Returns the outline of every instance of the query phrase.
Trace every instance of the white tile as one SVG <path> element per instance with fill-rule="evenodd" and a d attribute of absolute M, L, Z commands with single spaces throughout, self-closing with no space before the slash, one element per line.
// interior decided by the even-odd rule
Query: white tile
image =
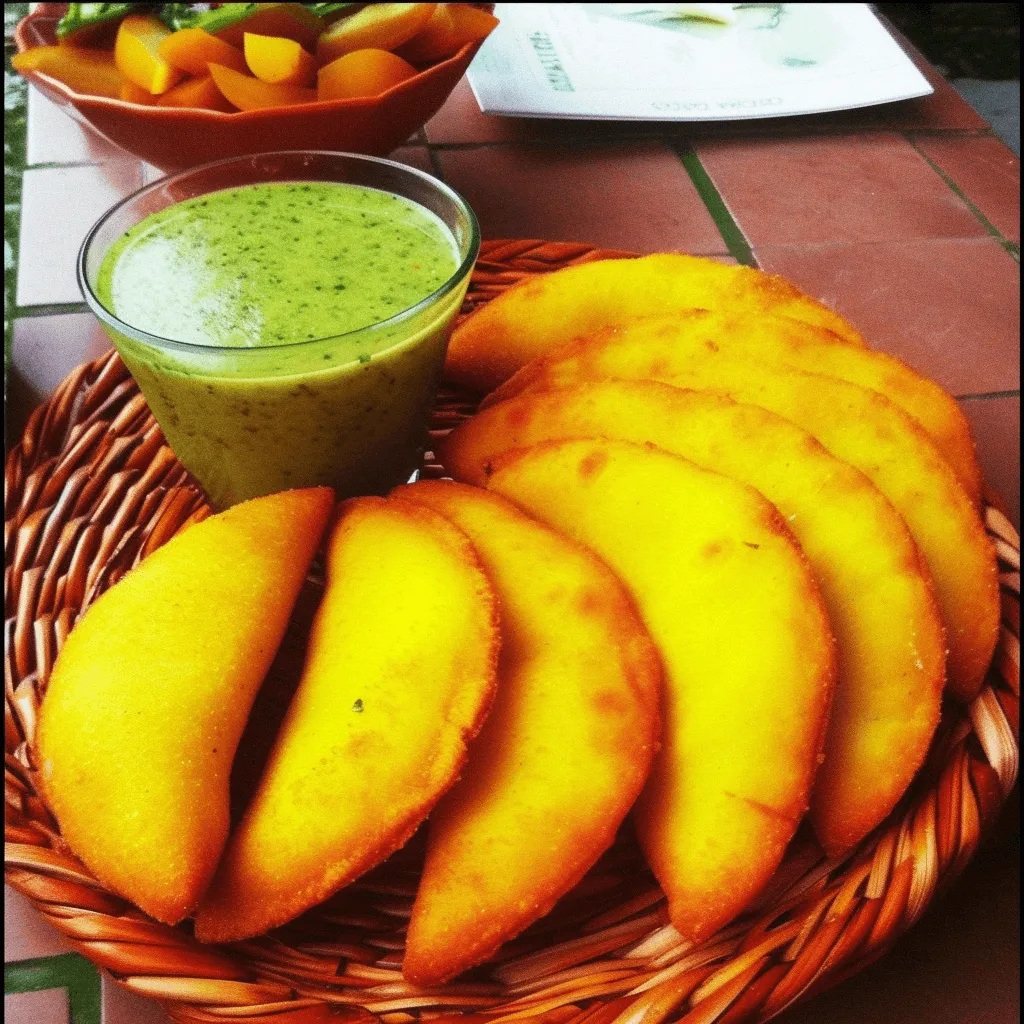
<path fill-rule="evenodd" d="M 23 182 L 17 296 L 18 305 L 27 306 L 82 302 L 75 275 L 77 254 L 82 241 L 94 222 L 111 206 L 142 185 L 140 163 L 134 159 L 91 166 L 31 169 L 25 172 Z"/>
<path fill-rule="evenodd" d="M 142 175 L 144 184 L 150 184 L 160 178 L 165 176 L 165 172 L 156 167 L 144 162 L 142 164 Z"/>
<path fill-rule="evenodd" d="M 62 988 L 15 994 L 4 994 L 4 1024 L 69 1024 L 69 1010 L 66 990 Z"/>
<path fill-rule="evenodd" d="M 18 436 L 23 429 L 32 411 L 51 394 L 66 376 L 80 364 L 97 358 L 109 348 L 110 343 L 98 321 L 89 313 L 18 318 L 14 323 L 11 355 L 7 385 L 6 427 L 11 436 Z"/>
<path fill-rule="evenodd" d="M 97 319 L 90 313 L 76 313 L 19 318 L 14 322 L 11 357 L 12 367 L 40 398 L 50 395 L 67 375 L 81 363 L 97 358 L 110 347 L 110 342 Z"/>
<path fill-rule="evenodd" d="M 5 884 L 4 915 L 4 945 L 5 963 L 56 955 L 71 952 L 71 948 L 57 931 L 43 919 L 30 901 Z"/>
<path fill-rule="evenodd" d="M 130 993 L 104 973 L 102 979 L 102 1024 L 172 1024 L 171 1017 L 155 1002 Z"/>
<path fill-rule="evenodd" d="M 34 87 L 30 87 L 28 93 L 28 121 L 26 151 L 27 165 L 93 163 L 128 159 L 126 152 L 103 138 L 97 133 L 76 120 Z"/>

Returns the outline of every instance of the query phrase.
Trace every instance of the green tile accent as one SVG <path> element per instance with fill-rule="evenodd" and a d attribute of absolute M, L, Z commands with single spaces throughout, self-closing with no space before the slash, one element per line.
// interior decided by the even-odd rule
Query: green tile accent
<path fill-rule="evenodd" d="M 16 24 L 28 11 L 28 3 L 4 3 L 4 12 L 4 316 L 4 393 L 6 398 L 8 364 L 10 355 L 11 336 L 15 307 L 16 273 L 21 204 L 22 177 L 26 161 L 27 83 L 11 68 L 10 59 L 14 53 L 13 32 Z"/>
<path fill-rule="evenodd" d="M 969 209 L 975 217 L 985 228 L 1016 261 L 1020 263 L 1020 248 L 1019 244 L 1006 239 L 981 211 L 966 195 L 952 178 L 926 153 L 918 146 L 912 134 L 904 136 L 910 144 L 935 172 Z"/>
<path fill-rule="evenodd" d="M 1019 398 L 1021 394 L 1020 389 L 1003 391 L 979 393 L 971 393 L 956 396 L 958 401 L 981 400 L 1005 398 Z"/>
<path fill-rule="evenodd" d="M 85 302 L 74 302 L 72 303 L 59 303 L 17 308 L 16 315 L 18 319 L 47 316 L 90 312 L 89 307 Z"/>
<path fill-rule="evenodd" d="M 101 1024 L 101 982 L 98 970 L 87 960 L 78 954 L 71 953 L 57 956 L 14 962 L 5 964 L 5 994 L 32 992 L 57 988 L 67 989 L 71 1024 Z"/>
<path fill-rule="evenodd" d="M 756 268 L 758 265 L 750 245 L 739 226 L 731 214 L 724 200 L 700 161 L 696 152 L 689 148 L 675 148 L 683 165 L 712 218 L 717 226 L 730 254 L 741 264 Z"/>

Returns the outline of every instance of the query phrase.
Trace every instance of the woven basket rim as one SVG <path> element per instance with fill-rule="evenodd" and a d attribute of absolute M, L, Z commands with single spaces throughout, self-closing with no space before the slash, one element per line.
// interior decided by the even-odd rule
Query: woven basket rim
<path fill-rule="evenodd" d="M 339 1016 L 398 1024 L 451 1012 L 504 1021 L 542 1017 L 557 1024 L 620 1024 L 632 1020 L 738 1023 L 766 1019 L 861 968 L 882 954 L 967 864 L 1015 783 L 1018 763 L 1019 665 L 1019 539 L 995 495 L 989 495 L 984 517 L 999 554 L 1004 616 L 994 667 L 980 696 L 966 708 L 949 701 L 922 775 L 890 818 L 841 862 L 828 862 L 811 838 L 799 833 L 769 888 L 743 917 L 698 947 L 684 942 L 668 923 L 662 896 L 628 839 L 621 839 L 559 908 L 500 954 L 498 962 L 437 990 L 415 990 L 400 978 L 401 930 L 415 887 L 415 861 L 396 857 L 290 927 L 257 940 L 220 947 L 199 946 L 187 928 L 160 926 L 102 887 L 68 850 L 34 785 L 30 749 L 42 693 L 55 657 L 80 611 L 140 559 L 209 510 L 198 487 L 174 458 L 122 362 L 111 352 L 74 370 L 30 419 L 21 439 L 8 454 L 5 469 L 5 876 L 74 947 L 132 991 L 159 999 L 175 1020 L 312 1024 Z M 464 308 L 467 312 L 527 276 L 594 259 L 637 255 L 576 244 L 522 239 L 485 241 Z M 441 389 L 433 434 L 444 433 L 475 410 L 474 395 Z M 428 459 L 423 475 L 440 476 L 441 468 Z"/>

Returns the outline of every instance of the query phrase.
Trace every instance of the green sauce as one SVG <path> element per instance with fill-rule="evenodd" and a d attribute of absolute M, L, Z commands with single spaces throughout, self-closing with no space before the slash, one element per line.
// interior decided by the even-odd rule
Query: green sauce
<path fill-rule="evenodd" d="M 444 284 L 459 265 L 454 242 L 441 222 L 428 211 L 397 195 L 350 185 L 312 182 L 268 184 L 228 190 L 182 202 L 150 216 L 128 231 L 107 253 L 96 284 L 100 300 L 127 324 L 162 338 L 217 347 L 256 347 L 298 343 L 357 330 L 382 321 L 418 303 Z"/>
<path fill-rule="evenodd" d="M 384 491 L 406 477 L 418 464 L 451 320 L 459 306 L 467 282 L 416 313 L 385 323 L 433 294 L 454 275 L 460 261 L 453 236 L 433 213 L 397 195 L 358 186 L 319 182 L 259 184 L 207 194 L 157 211 L 126 232 L 106 253 L 95 285 L 100 301 L 125 324 L 171 344 L 157 344 L 115 333 L 113 338 L 176 454 L 202 484 L 217 507 L 289 487 L 330 484 L 341 496 Z"/>

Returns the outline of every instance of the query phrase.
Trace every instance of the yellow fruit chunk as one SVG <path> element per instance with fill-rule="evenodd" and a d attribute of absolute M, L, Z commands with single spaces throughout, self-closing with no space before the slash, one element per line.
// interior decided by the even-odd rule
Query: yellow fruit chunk
<path fill-rule="evenodd" d="M 221 93 L 229 103 L 241 110 L 251 110 L 315 102 L 317 97 L 315 90 L 296 85 L 274 84 L 265 83 L 254 77 L 238 73 L 229 68 L 210 63 L 209 70 L 214 82 Z"/>
<path fill-rule="evenodd" d="M 247 65 L 255 77 L 269 84 L 311 86 L 316 70 L 316 60 L 294 40 L 245 32 L 244 38 L 244 54 Z"/>
<path fill-rule="evenodd" d="M 115 43 L 114 52 L 115 63 L 125 78 L 154 95 L 164 93 L 182 78 L 182 72 L 172 66 L 159 53 L 160 45 L 170 34 L 170 30 L 156 18 L 148 15 L 129 15 L 121 22 Z"/>
<path fill-rule="evenodd" d="M 466 44 L 486 38 L 500 21 L 491 14 L 465 3 L 438 3 L 429 20 L 419 33 L 400 48 L 400 55 L 414 63 L 430 63 L 454 55 Z"/>
<path fill-rule="evenodd" d="M 43 703 L 38 735 L 38 755 L 44 791 L 66 841 L 101 882 L 162 922 L 173 924 L 192 913 L 208 885 L 227 837 L 229 822 L 229 778 L 233 757 L 256 693 L 272 661 L 334 503 L 331 490 L 318 488 L 276 494 L 243 503 L 187 529 L 152 554 L 93 604 L 72 631 L 57 660 Z"/>
<path fill-rule="evenodd" d="M 158 48 L 158 55 L 173 67 L 194 76 L 208 76 L 208 64 L 216 63 L 242 73 L 247 71 L 246 61 L 242 51 L 219 38 L 199 28 L 186 28 L 171 33 L 162 40 Z"/>
<path fill-rule="evenodd" d="M 496 699 L 483 729 L 471 746 L 465 774 L 430 814 L 426 861 L 408 931 L 403 973 L 415 985 L 436 985 L 487 959 L 498 947 L 545 913 L 577 882 L 611 843 L 644 783 L 659 740 L 660 659 L 627 593 L 611 571 L 587 550 L 530 519 L 495 494 L 451 482 L 433 481 L 396 489 L 395 496 L 429 506 L 455 523 L 471 540 L 492 583 L 500 610 L 502 645 Z"/>
<path fill-rule="evenodd" d="M 851 343 L 864 344 L 858 333 L 836 313 L 802 293 L 783 279 L 748 267 L 723 265 L 713 260 L 679 254 L 658 254 L 637 259 L 597 261 L 526 279 L 478 309 L 454 331 L 447 353 L 445 376 L 453 382 L 482 391 L 491 391 L 526 364 L 562 344 L 605 328 L 623 326 L 640 316 L 677 313 L 688 309 L 728 310 L 732 313 L 769 311 L 830 330 Z"/>
<path fill-rule="evenodd" d="M 200 941 L 225 941 L 258 935 L 289 920 L 328 897 L 402 846 L 461 772 L 468 742 L 479 730 L 493 697 L 498 646 L 497 612 L 488 582 L 466 537 L 440 515 L 415 504 L 378 498 L 359 498 L 346 503 L 327 547 L 327 589 L 313 625 L 303 675 L 252 801 L 232 838 L 195 923 Z"/>
<path fill-rule="evenodd" d="M 659 449 L 610 440 L 549 442 L 498 457 L 487 485 L 532 515 L 595 551 L 629 588 L 662 657 L 665 679 L 663 746 L 635 810 L 637 829 L 646 857 L 668 898 L 671 921 L 684 936 L 699 941 L 727 923 L 748 905 L 774 872 L 804 812 L 824 738 L 835 673 L 834 645 L 821 597 L 802 553 L 776 510 L 757 491 Z"/>
<path fill-rule="evenodd" d="M 400 57 L 385 50 L 361 49 L 345 55 L 320 69 L 317 78 L 317 93 L 320 100 L 373 97 L 417 75 L 416 69 Z"/>
<path fill-rule="evenodd" d="M 334 23 L 320 35 L 317 45 L 317 55 L 322 64 L 331 61 L 347 53 L 366 48 L 392 50 L 414 37 L 429 21 L 436 5 L 431 3 L 379 3 L 368 5 L 359 11 Z"/>
<path fill-rule="evenodd" d="M 456 478 L 485 486 L 488 465 L 500 452 L 552 440 L 598 437 L 652 444 L 754 487 L 777 507 L 804 551 L 822 591 L 837 642 L 839 673 L 822 765 L 812 795 L 812 815 L 819 838 L 829 852 L 836 855 L 855 845 L 889 814 L 923 761 L 939 718 L 945 670 L 945 637 L 927 570 L 901 517 L 863 474 L 829 454 L 813 437 L 783 418 L 760 408 L 704 392 L 688 391 L 649 381 L 608 381 L 519 396 L 485 410 L 454 431 L 441 446 L 442 462 Z"/>
<path fill-rule="evenodd" d="M 784 366 L 835 377 L 883 394 L 923 426 L 957 475 L 971 499 L 980 502 L 982 484 L 971 429 L 957 402 L 937 385 L 897 359 L 884 353 L 840 343 L 832 333 L 791 319 L 767 314 L 734 314 L 727 310 L 718 312 L 694 311 L 687 314 L 641 318 L 613 332 L 598 332 L 597 337 L 629 335 L 632 345 L 647 347 L 652 361 L 657 360 L 660 377 L 671 376 L 674 367 L 691 365 L 695 350 L 706 348 L 730 358 L 757 358 Z M 519 390 L 531 371 L 524 368 L 522 378 L 508 389 Z"/>
<path fill-rule="evenodd" d="M 834 455 L 864 472 L 903 517 L 929 568 L 948 637 L 947 687 L 957 697 L 968 702 L 978 694 L 998 639 L 1000 613 L 996 558 L 977 509 L 924 429 L 882 395 L 843 380 L 786 368 L 762 360 L 736 358 L 714 348 L 681 349 L 679 357 L 668 357 L 624 329 L 569 344 L 523 373 L 521 380 L 532 390 L 570 386 L 586 380 L 606 379 L 659 380 L 680 387 L 711 391 L 776 412 L 810 432 Z M 501 393 L 508 394 L 517 387 L 511 379 Z"/>
<path fill-rule="evenodd" d="M 244 34 L 248 32 L 294 40 L 308 50 L 312 50 L 322 29 L 322 20 L 302 3 L 276 3 L 238 4 L 226 3 L 216 9 L 222 17 L 232 18 L 232 11 L 247 8 L 241 17 L 236 17 L 220 28 L 212 28 L 212 33 L 237 49 L 243 48 Z"/>
<path fill-rule="evenodd" d="M 114 62 L 112 54 L 100 51 L 64 45 L 56 46 L 38 46 L 12 56 L 11 61 L 14 68 L 22 73 L 38 72 L 58 80 L 76 92 L 86 95 L 120 98 L 124 79 Z"/>
<path fill-rule="evenodd" d="M 156 103 L 160 106 L 217 110 L 224 112 L 231 112 L 235 109 L 225 98 L 209 74 L 203 77 L 190 78 L 180 83 L 156 99 Z"/>
<path fill-rule="evenodd" d="M 121 87 L 119 98 L 125 101 L 145 105 L 155 105 L 160 98 L 132 82 L 125 80 Z"/>

